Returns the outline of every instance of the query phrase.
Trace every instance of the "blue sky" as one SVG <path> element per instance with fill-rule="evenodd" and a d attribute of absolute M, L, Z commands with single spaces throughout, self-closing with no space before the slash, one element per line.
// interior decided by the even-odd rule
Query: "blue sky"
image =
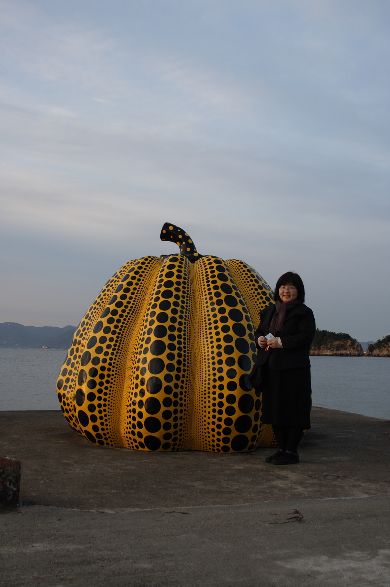
<path fill-rule="evenodd" d="M 313 308 L 319 328 L 347 332 L 360 340 L 374 340 L 390 333 L 389 299 L 390 295 L 389 249 L 390 241 L 390 124 L 389 119 L 390 5 L 387 1 L 257 0 L 66 0 L 0 0 L 0 267 L 2 278 L 0 320 L 37 325 L 77 324 L 104 283 L 127 259 L 171 253 L 173 246 L 158 239 L 163 222 L 173 222 L 190 232 L 200 252 L 246 260 L 273 286 L 283 271 L 297 270 L 305 281 L 308 305 Z"/>

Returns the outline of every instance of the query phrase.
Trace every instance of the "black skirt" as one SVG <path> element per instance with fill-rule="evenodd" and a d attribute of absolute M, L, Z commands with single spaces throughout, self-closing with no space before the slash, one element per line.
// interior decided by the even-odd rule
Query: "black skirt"
<path fill-rule="evenodd" d="M 257 374 L 256 386 L 262 393 L 262 414 L 261 419 L 264 424 L 271 424 L 278 427 L 295 427 L 305 429 L 310 428 L 310 414 L 312 405 L 311 392 L 311 382 L 310 367 L 285 370 L 277 370 L 269 369 L 268 364 L 260 366 L 261 373 Z"/>

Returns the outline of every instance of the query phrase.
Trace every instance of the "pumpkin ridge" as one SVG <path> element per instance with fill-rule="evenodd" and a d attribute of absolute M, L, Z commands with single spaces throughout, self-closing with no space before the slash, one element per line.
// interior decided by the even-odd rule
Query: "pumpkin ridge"
<path fill-rule="evenodd" d="M 183 255 L 171 255 L 160 260 L 160 266 L 145 312 L 145 316 L 140 334 L 138 348 L 133 364 L 130 385 L 132 391 L 131 410 L 127 409 L 127 428 L 131 430 L 132 440 L 131 448 L 142 450 L 177 450 L 183 446 L 186 433 L 188 416 L 189 374 L 188 366 L 189 358 L 188 324 L 190 303 L 189 288 L 189 260 Z M 133 425 L 136 418 L 137 426 Z"/>
<path fill-rule="evenodd" d="M 129 325 L 127 339 L 123 339 L 122 349 L 121 353 L 122 359 L 122 383 L 121 387 L 122 391 L 117 411 L 118 423 L 118 433 L 120 440 L 120 445 L 127 448 L 133 448 L 133 442 L 132 435 L 129 428 L 128 418 L 133 398 L 134 389 L 131 384 L 134 373 L 134 362 L 137 355 L 142 335 L 145 313 L 151 298 L 152 293 L 149 288 L 156 282 L 161 263 L 160 258 L 154 257 L 144 257 L 139 260 L 139 271 L 140 271 L 138 287 L 131 291 L 133 302 L 131 309 L 131 326 Z M 142 267 L 149 259 L 153 259 L 153 264 L 149 267 Z M 146 270 L 143 276 L 141 273 Z"/>
<path fill-rule="evenodd" d="M 100 364 L 96 366 L 95 380 L 100 378 L 104 384 L 104 390 L 101 394 L 101 398 L 97 406 L 101 412 L 95 425 L 98 442 L 118 447 L 123 445 L 121 423 L 121 409 L 126 391 L 125 387 L 126 373 L 126 359 L 137 333 L 137 321 L 147 290 L 148 282 L 158 266 L 160 260 L 156 257 L 148 256 L 135 261 L 130 270 L 121 278 L 113 295 L 101 316 L 101 320 L 95 325 L 94 332 L 99 328 L 99 334 L 110 328 L 108 342 L 103 343 L 104 355 Z M 92 362 L 98 351 L 97 347 L 93 347 Z M 101 342 L 100 336 L 97 342 Z"/>
<path fill-rule="evenodd" d="M 111 297 L 117 286 L 118 281 L 133 267 L 136 261 L 130 260 L 117 270 L 110 279 L 107 280 L 101 291 L 97 296 L 80 322 L 76 330 L 65 360 L 57 380 L 57 388 L 58 396 L 63 413 L 69 424 L 81 434 L 83 434 L 83 428 L 78 419 L 76 413 L 76 394 L 77 382 L 79 375 L 81 357 L 85 351 L 85 347 L 92 333 L 94 324 L 104 309 L 108 301 Z"/>
<path fill-rule="evenodd" d="M 127 262 L 116 275 L 114 282 L 115 288 L 103 311 L 97 314 L 97 307 L 92 306 L 90 314 L 94 315 L 95 319 L 85 343 L 79 365 L 75 406 L 77 411 L 77 419 L 82 427 L 81 433 L 93 442 L 117 447 L 121 445 L 119 431 L 119 409 L 123 392 L 125 364 L 125 349 L 133 324 L 133 318 L 136 314 L 146 288 L 146 277 L 158 262 L 157 257 L 146 257 L 139 260 Z"/>
<path fill-rule="evenodd" d="M 195 333 L 192 350 L 197 367 L 193 383 L 194 403 L 192 428 L 196 444 L 193 448 L 219 452 L 241 451 L 253 448 L 257 435 L 260 403 L 248 380 L 248 375 L 253 365 L 255 346 L 253 342 L 251 348 L 247 341 L 247 334 L 253 327 L 245 302 L 229 274 L 225 261 L 217 257 L 205 256 L 194 265 L 194 308 L 192 329 Z"/>
<path fill-rule="evenodd" d="M 268 305 L 273 302 L 272 290 L 265 280 L 251 266 L 240 260 L 233 259 L 225 261 L 232 278 L 236 284 L 244 299 L 252 319 L 252 327 L 248 333 L 250 339 L 255 344 L 254 331 L 259 321 L 260 311 Z M 259 429 L 256 441 L 256 447 L 265 446 L 271 446 L 274 442 L 274 434 L 271 425 L 259 423 Z"/>

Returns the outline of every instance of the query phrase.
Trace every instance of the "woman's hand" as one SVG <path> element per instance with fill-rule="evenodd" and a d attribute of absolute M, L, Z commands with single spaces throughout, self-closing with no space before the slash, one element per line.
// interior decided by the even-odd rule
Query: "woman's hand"
<path fill-rule="evenodd" d="M 283 348 L 279 337 L 275 338 L 273 338 L 266 341 L 268 343 L 268 347 L 274 349 L 278 349 Z"/>
<path fill-rule="evenodd" d="M 264 336 L 260 336 L 258 339 L 258 345 L 263 349 L 267 347 L 268 345 L 268 341 Z"/>

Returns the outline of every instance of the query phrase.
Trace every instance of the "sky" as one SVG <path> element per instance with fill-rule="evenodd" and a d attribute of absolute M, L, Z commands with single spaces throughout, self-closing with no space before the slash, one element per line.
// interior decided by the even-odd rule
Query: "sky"
<path fill-rule="evenodd" d="M 175 252 L 173 244 L 159 241 L 160 229 L 166 220 L 188 231 L 200 253 L 242 259 L 256 269 L 272 287 L 285 270 L 297 271 L 305 282 L 307 303 L 314 311 L 318 328 L 347 333 L 361 341 L 376 340 L 390 333 L 390 194 L 390 34 L 390 2 L 384 0 L 103 0 L 0 0 L 0 322 L 12 321 L 30 325 L 76 325 L 107 280 L 126 260 Z"/>

